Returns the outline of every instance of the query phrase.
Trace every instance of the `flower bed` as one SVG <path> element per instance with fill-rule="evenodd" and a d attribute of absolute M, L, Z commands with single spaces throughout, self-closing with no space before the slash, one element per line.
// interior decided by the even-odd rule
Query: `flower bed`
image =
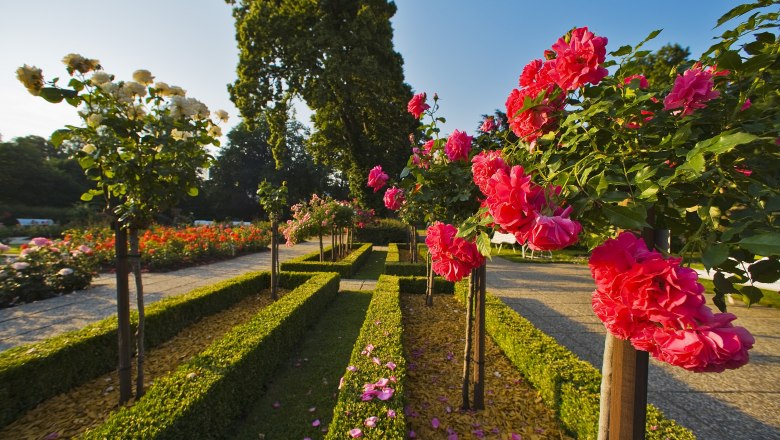
<path fill-rule="evenodd" d="M 599 391 L 601 380 L 601 374 L 589 364 L 581 360 L 551 337 L 542 332 L 497 298 L 489 294 L 486 301 L 486 330 L 499 347 L 532 385 L 539 390 L 539 394 L 548 406 L 556 410 L 560 419 L 568 430 L 576 434 L 578 438 L 596 438 L 599 414 Z M 693 433 L 682 427 L 672 420 L 666 418 L 653 405 L 648 405 L 646 439 L 651 440 L 673 439 L 682 440 L 695 439 Z M 463 301 L 468 288 L 465 282 L 456 284 L 456 297 Z"/>
<path fill-rule="evenodd" d="M 323 307 L 333 299 L 338 292 L 339 278 L 336 274 L 290 274 L 291 277 L 306 277 L 308 281 L 263 310 L 248 322 L 235 328 L 200 354 L 179 367 L 176 371 L 154 383 L 143 398 L 132 407 L 122 409 L 111 416 L 104 425 L 85 434 L 85 439 L 122 438 L 216 438 L 223 434 L 233 421 L 245 411 L 245 403 L 262 391 L 266 381 L 271 377 L 278 362 L 296 345 L 306 329 L 318 316 Z"/>
<path fill-rule="evenodd" d="M 362 265 L 371 254 L 373 247 L 371 243 L 354 243 L 352 246 L 353 251 L 341 260 L 335 262 L 325 261 L 323 262 L 319 261 L 320 256 L 319 251 L 314 252 L 283 262 L 280 267 L 282 271 L 305 272 L 337 272 L 341 277 L 348 278 Z M 326 246 L 324 250 L 327 259 L 331 246 Z"/>
<path fill-rule="evenodd" d="M 139 231 L 139 245 L 142 265 L 149 270 L 167 270 L 217 259 L 230 258 L 241 254 L 266 250 L 271 238 L 270 227 L 266 224 L 255 224 L 247 226 L 218 225 L 193 226 L 181 228 L 156 225 L 145 231 Z M 69 230 L 65 232 L 66 240 L 92 247 L 100 264 L 108 267 L 114 263 L 114 232 L 107 227 L 85 230 Z"/>
<path fill-rule="evenodd" d="M 0 265 L 0 308 L 52 297 L 61 294 L 83 289 L 89 285 L 94 276 L 97 265 L 92 251 L 89 247 L 75 244 L 69 240 L 58 240 L 54 241 L 41 237 L 37 237 L 21 247 L 19 255 L 8 262 Z M 0 244 L 0 252 L 7 250 L 7 246 Z"/>
<path fill-rule="evenodd" d="M 111 317 L 87 326 L 80 330 L 65 333 L 38 343 L 16 347 L 0 353 L 0 426 L 4 426 L 41 401 L 60 393 L 116 368 L 117 350 L 117 326 L 115 317 Z M 257 272 L 244 275 L 209 286 L 196 289 L 188 293 L 167 298 L 146 307 L 146 346 L 151 348 L 167 340 L 202 317 L 210 315 L 229 307 L 242 299 L 267 287 L 270 281 L 270 274 L 266 272 Z M 286 288 L 291 288 L 311 278 L 311 274 L 281 274 L 280 285 Z M 133 314 L 132 321 L 137 323 L 137 315 Z"/>

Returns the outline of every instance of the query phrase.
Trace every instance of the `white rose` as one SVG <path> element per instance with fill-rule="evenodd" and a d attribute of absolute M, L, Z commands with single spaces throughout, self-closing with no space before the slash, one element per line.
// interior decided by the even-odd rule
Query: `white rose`
<path fill-rule="evenodd" d="M 149 70 L 142 69 L 138 69 L 133 74 L 133 79 L 139 83 L 145 85 L 149 85 L 153 83 L 154 77 Z"/>
<path fill-rule="evenodd" d="M 127 95 L 134 96 L 144 97 L 147 92 L 146 88 L 143 84 L 136 82 L 129 81 L 123 84 L 123 90 Z"/>
<path fill-rule="evenodd" d="M 221 109 L 214 112 L 214 116 L 222 122 L 228 122 L 229 117 L 228 113 L 224 110 Z"/>
<path fill-rule="evenodd" d="M 32 95 L 38 96 L 44 85 L 42 70 L 34 66 L 29 66 L 25 64 L 24 66 L 18 68 L 16 71 L 18 79 Z"/>
<path fill-rule="evenodd" d="M 208 134 L 213 137 L 219 137 L 222 135 L 222 131 L 220 127 L 216 125 L 211 125 L 208 131 Z"/>
<path fill-rule="evenodd" d="M 105 83 L 111 82 L 111 78 L 109 74 L 103 71 L 98 71 L 93 74 L 93 75 L 90 80 L 90 82 L 94 85 L 99 86 Z"/>
<path fill-rule="evenodd" d="M 182 131 L 177 129 L 173 129 L 171 132 L 171 137 L 175 140 L 185 140 L 190 138 L 193 136 L 192 133 L 186 131 Z"/>
<path fill-rule="evenodd" d="M 87 154 L 92 154 L 96 151 L 96 147 L 92 144 L 87 144 L 82 147 L 81 151 Z"/>

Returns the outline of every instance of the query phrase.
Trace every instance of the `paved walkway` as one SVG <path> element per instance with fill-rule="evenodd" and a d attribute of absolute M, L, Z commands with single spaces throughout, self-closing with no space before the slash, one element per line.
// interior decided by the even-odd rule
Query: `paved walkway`
<path fill-rule="evenodd" d="M 114 274 L 102 274 L 95 279 L 91 288 L 70 294 L 0 310 L 0 352 L 19 345 L 39 341 L 67 331 L 81 328 L 85 325 L 116 314 L 116 280 Z M 237 276 L 245 272 L 270 269 L 271 252 L 261 252 L 219 262 L 163 273 L 143 273 L 145 305 L 149 304 L 165 297 L 185 293 L 195 288 Z M 317 250 L 320 243 L 316 240 L 297 244 L 292 247 L 280 246 L 279 253 L 280 262 Z M 135 308 L 135 284 L 132 275 L 130 279 L 131 301 L 131 308 Z"/>
<path fill-rule="evenodd" d="M 648 401 L 659 407 L 664 413 L 692 430 L 702 440 L 752 439 L 761 440 L 780 439 L 780 310 L 760 306 L 746 307 L 738 304 L 730 306 L 728 311 L 739 316 L 734 324 L 746 327 L 755 337 L 756 343 L 750 352 L 751 362 L 742 368 L 721 373 L 693 373 L 651 360 Z M 501 258 L 495 258 L 488 263 L 488 289 L 546 333 L 554 337 L 578 356 L 600 370 L 606 329 L 591 310 L 591 293 L 595 287 L 587 266 L 567 264 L 517 264 Z"/>

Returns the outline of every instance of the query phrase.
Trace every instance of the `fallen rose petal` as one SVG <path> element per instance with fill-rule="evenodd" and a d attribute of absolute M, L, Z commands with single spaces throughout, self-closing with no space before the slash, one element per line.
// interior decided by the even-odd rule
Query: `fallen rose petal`
<path fill-rule="evenodd" d="M 372 360 L 372 362 L 378 365 L 381 365 L 381 360 L 377 357 L 373 357 Z"/>
<path fill-rule="evenodd" d="M 389 381 L 389 379 L 385 378 L 381 378 L 374 384 L 375 386 L 380 388 L 385 387 L 388 385 Z"/>
<path fill-rule="evenodd" d="M 417 436 L 415 432 L 416 431 L 411 430 L 408 434 L 408 438 L 416 438 Z"/>
<path fill-rule="evenodd" d="M 383 388 L 381 392 L 376 396 L 379 400 L 385 401 L 390 399 L 393 395 L 394 391 L 392 388 Z"/>
<path fill-rule="evenodd" d="M 311 426 L 316 427 L 320 426 L 320 422 L 321 423 L 319 419 L 314 420 L 311 424 Z"/>
<path fill-rule="evenodd" d="M 370 416 L 372 417 L 368 417 L 364 422 L 364 425 L 367 427 L 373 428 L 377 426 L 376 425 L 378 421 L 378 417 L 374 416 Z"/>
<path fill-rule="evenodd" d="M 387 413 L 387 417 L 390 418 L 396 418 L 396 411 L 392 409 L 388 409 Z"/>
<path fill-rule="evenodd" d="M 351 438 L 359 438 L 363 436 L 362 430 L 358 428 L 354 428 L 349 431 L 349 434 Z"/>
<path fill-rule="evenodd" d="M 440 425 L 440 420 L 439 422 L 438 418 L 435 417 L 431 419 L 431 425 L 434 429 L 438 429 Z"/>
<path fill-rule="evenodd" d="M 391 361 L 390 361 L 385 364 L 385 366 L 390 369 L 394 371 L 397 365 Z"/>
<path fill-rule="evenodd" d="M 273 409 L 274 408 L 280 408 L 281 405 L 280 402 L 277 401 L 272 404 Z"/>
<path fill-rule="evenodd" d="M 347 370 L 351 372 L 354 372 L 358 370 L 359 369 L 355 366 L 351 365 L 347 367 Z"/>

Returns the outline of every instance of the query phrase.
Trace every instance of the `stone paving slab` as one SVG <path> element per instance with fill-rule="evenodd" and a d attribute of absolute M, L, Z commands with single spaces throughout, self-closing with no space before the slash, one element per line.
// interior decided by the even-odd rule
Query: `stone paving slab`
<path fill-rule="evenodd" d="M 0 309 L 0 351 L 20 345 L 39 341 L 70 330 L 75 330 L 116 313 L 116 279 L 112 274 L 104 273 L 94 281 L 92 286 L 88 289 L 57 297 L 5 309 Z M 271 252 L 260 252 L 206 265 L 202 265 L 164 273 L 143 273 L 144 299 L 146 306 L 165 297 L 185 293 L 198 287 L 211 284 L 248 272 L 270 269 Z M 279 252 L 280 262 L 316 251 L 320 245 L 317 241 L 299 243 L 292 247 L 281 246 Z M 131 308 L 135 308 L 135 284 L 131 275 L 130 280 L 130 292 Z"/>
<path fill-rule="evenodd" d="M 759 306 L 748 308 L 740 304 L 729 306 L 729 311 L 737 316 L 736 324 L 746 327 L 756 337 L 756 344 L 750 352 L 751 362 L 742 368 L 721 373 L 693 373 L 651 360 L 648 387 L 648 401 L 659 407 L 665 414 L 691 429 L 702 440 L 759 439 L 763 440 L 780 439 L 780 310 Z M 488 265 L 488 290 L 582 359 L 600 369 L 606 330 L 591 311 L 591 294 L 595 287 L 587 266 L 570 264 L 519 264 L 495 257 Z"/>

